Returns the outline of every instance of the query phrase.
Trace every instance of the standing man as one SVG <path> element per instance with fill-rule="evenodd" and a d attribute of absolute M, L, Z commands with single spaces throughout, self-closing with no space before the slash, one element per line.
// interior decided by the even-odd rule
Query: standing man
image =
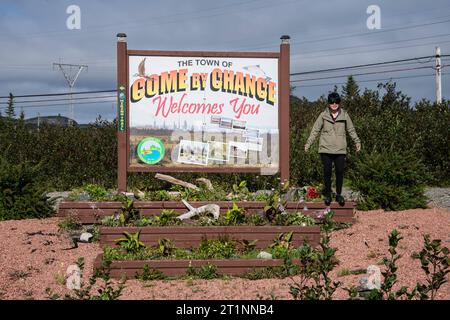
<path fill-rule="evenodd" d="M 355 143 L 357 152 L 361 151 L 361 144 L 349 115 L 345 110 L 340 107 L 341 100 L 338 93 L 334 92 L 328 95 L 328 108 L 321 113 L 315 122 L 309 137 L 305 145 L 305 151 L 306 153 L 320 132 L 319 152 L 323 166 L 323 170 L 325 189 L 324 188 L 325 205 L 329 206 L 332 200 L 331 195 L 332 192 L 331 187 L 332 165 L 334 162 L 336 178 L 336 200 L 341 206 L 345 205 L 345 198 L 341 195 L 342 189 L 347 143 L 346 138 L 346 130 Z"/>

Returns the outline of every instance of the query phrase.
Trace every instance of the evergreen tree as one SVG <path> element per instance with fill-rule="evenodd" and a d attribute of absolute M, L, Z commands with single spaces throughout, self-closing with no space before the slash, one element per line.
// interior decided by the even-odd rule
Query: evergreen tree
<path fill-rule="evenodd" d="M 359 88 L 357 84 L 352 75 L 351 75 L 349 76 L 348 76 L 346 84 L 343 88 L 343 94 L 345 98 L 349 99 L 353 99 L 357 97 L 359 97 Z"/>
<path fill-rule="evenodd" d="M 11 92 L 9 95 L 8 103 L 6 111 L 6 114 L 9 119 L 15 118 L 14 103 L 13 98 L 14 100 L 14 97 Z"/>

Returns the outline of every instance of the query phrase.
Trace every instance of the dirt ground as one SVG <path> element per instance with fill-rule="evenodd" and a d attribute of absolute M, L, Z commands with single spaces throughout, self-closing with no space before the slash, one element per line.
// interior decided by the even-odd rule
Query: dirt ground
<path fill-rule="evenodd" d="M 74 263 L 80 257 L 84 257 L 85 261 L 83 280 L 87 281 L 91 273 L 94 259 L 101 250 L 97 243 L 86 244 L 80 243 L 78 248 L 66 250 L 72 246 L 68 238 L 58 232 L 58 217 L 40 220 L 32 219 L 28 220 L 0 222 L 0 299 L 22 300 L 27 299 L 49 299 L 45 288 L 49 288 L 55 293 L 62 295 L 71 292 L 64 286 L 64 277 L 67 266 Z M 417 281 L 424 281 L 424 274 L 417 259 L 412 259 L 410 255 L 421 250 L 423 243 L 423 234 L 430 234 L 432 239 L 441 239 L 444 246 L 450 247 L 450 210 L 437 208 L 407 210 L 399 212 L 386 212 L 379 210 L 356 213 L 356 224 L 348 228 L 333 232 L 331 242 L 332 246 L 338 248 L 337 255 L 340 263 L 332 274 L 332 278 L 342 282 L 344 286 L 358 285 L 359 279 L 365 275 L 344 275 L 353 270 L 366 269 L 369 265 L 379 263 L 383 256 L 388 253 L 388 236 L 391 230 L 396 228 L 404 238 L 399 244 L 398 250 L 402 257 L 398 262 L 398 286 L 413 287 Z M 121 299 L 180 299 L 219 299 L 293 299 L 289 293 L 289 287 L 293 280 L 288 278 L 282 279 L 249 280 L 237 278 L 209 280 L 166 280 L 150 281 L 128 280 Z M 450 299 L 450 284 L 446 283 L 439 291 L 437 299 Z M 340 288 L 335 295 L 335 299 L 347 299 L 348 294 Z"/>

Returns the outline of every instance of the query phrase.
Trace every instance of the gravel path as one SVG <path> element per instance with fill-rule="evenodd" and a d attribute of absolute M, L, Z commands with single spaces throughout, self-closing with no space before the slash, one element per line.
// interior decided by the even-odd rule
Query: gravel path
<path fill-rule="evenodd" d="M 450 209 L 450 188 L 426 188 L 425 194 L 429 199 L 429 206 L 444 208 Z"/>
<path fill-rule="evenodd" d="M 436 207 L 450 209 L 450 188 L 427 187 L 425 190 L 425 195 L 428 199 L 428 205 L 431 207 Z M 357 195 L 350 189 L 344 187 L 342 191 L 343 196 L 347 199 L 352 200 L 357 200 Z"/>
<path fill-rule="evenodd" d="M 91 275 L 93 261 L 101 250 L 98 244 L 79 244 L 78 248 L 70 250 L 63 250 L 71 247 L 70 239 L 58 233 L 58 217 L 40 220 L 33 219 L 25 220 L 0 222 L 0 299 L 48 299 L 45 288 L 51 288 L 54 292 L 62 295 L 68 291 L 62 283 L 67 266 L 74 263 L 80 256 L 85 258 L 84 281 Z M 434 238 L 442 239 L 445 246 L 450 247 L 450 210 L 438 208 L 408 210 L 399 212 L 386 212 L 379 210 L 364 212 L 357 212 L 357 221 L 352 227 L 334 232 L 332 236 L 332 246 L 338 248 L 337 254 L 340 264 L 332 274 L 333 278 L 343 282 L 344 286 L 357 285 L 362 275 L 354 275 L 340 276 L 352 270 L 364 269 L 371 264 L 377 264 L 387 252 L 388 245 L 387 238 L 392 229 L 397 228 L 404 238 L 398 247 L 402 257 L 398 262 L 399 285 L 414 286 L 417 281 L 423 280 L 423 274 L 418 261 L 411 258 L 411 253 L 420 251 L 424 234 L 429 234 Z M 128 280 L 121 299 L 291 299 L 289 292 L 290 279 L 277 279 L 251 280 L 232 278 L 233 279 L 199 280 L 153 281 L 141 282 L 137 280 Z M 450 299 L 450 286 L 448 282 L 440 291 L 438 299 Z M 342 290 L 337 290 L 335 299 L 347 299 L 347 293 Z"/>

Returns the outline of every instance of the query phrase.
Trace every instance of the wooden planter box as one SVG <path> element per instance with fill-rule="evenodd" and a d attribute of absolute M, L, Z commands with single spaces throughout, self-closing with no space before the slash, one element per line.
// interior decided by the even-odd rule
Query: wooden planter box
<path fill-rule="evenodd" d="M 222 259 L 220 260 L 147 260 L 125 261 L 113 261 L 110 266 L 110 277 L 118 279 L 125 275 L 129 279 L 134 279 L 137 273 L 142 273 L 143 269 L 146 265 L 151 269 L 157 270 L 163 273 L 167 276 L 181 276 L 185 275 L 189 265 L 195 268 L 208 265 L 208 264 L 216 266 L 218 275 L 226 275 L 241 276 L 255 268 L 278 267 L 283 265 L 283 259 L 228 259 L 226 260 Z M 102 254 L 97 256 L 94 262 L 94 270 L 102 267 Z M 298 263 L 298 261 L 294 259 L 293 263 Z"/>
<path fill-rule="evenodd" d="M 78 217 L 83 224 L 87 224 L 98 223 L 103 217 L 115 214 L 123 205 L 119 202 L 67 202 L 60 202 L 57 216 L 63 217 L 71 214 Z M 146 216 L 158 215 L 164 209 L 171 209 L 180 214 L 184 213 L 188 211 L 181 201 L 136 201 L 134 205 L 140 211 L 141 215 Z M 345 222 L 349 223 L 354 222 L 354 216 L 356 209 L 356 203 L 352 202 L 347 202 L 343 207 L 333 201 L 331 208 L 335 213 L 334 221 L 339 222 Z M 291 212 L 302 211 L 304 214 L 315 217 L 317 211 L 325 209 L 323 202 L 309 202 L 305 203 L 291 202 L 286 203 L 286 211 Z M 238 201 L 237 204 L 240 208 L 244 208 L 248 214 L 261 212 L 266 204 L 266 202 L 252 201 Z M 194 201 L 189 203 L 194 207 L 199 207 L 207 204 L 214 203 L 219 205 L 222 214 L 232 207 L 233 201 Z M 305 205 L 309 210 L 304 210 Z"/>
<path fill-rule="evenodd" d="M 256 244 L 256 248 L 267 248 L 280 233 L 286 233 L 293 232 L 292 242 L 296 247 L 306 242 L 313 246 L 319 245 L 320 237 L 320 226 L 314 226 L 303 227 L 299 226 L 202 226 L 198 227 L 180 226 L 169 226 L 167 227 L 100 227 L 100 245 L 116 246 L 116 239 L 121 238 L 124 231 L 131 233 L 137 233 L 140 229 L 140 240 L 149 246 L 157 244 L 159 239 L 166 238 L 172 240 L 176 247 L 183 248 L 187 248 L 198 247 L 203 238 L 210 239 L 216 239 L 222 237 L 237 241 L 244 240 L 258 240 Z"/>

